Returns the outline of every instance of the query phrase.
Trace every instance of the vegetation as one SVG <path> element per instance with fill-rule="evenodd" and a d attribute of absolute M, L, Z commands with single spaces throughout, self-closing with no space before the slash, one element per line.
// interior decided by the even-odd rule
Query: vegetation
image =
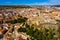
<path fill-rule="evenodd" d="M 14 20 L 8 21 L 5 23 L 11 23 L 12 24 L 19 23 L 23 23 L 27 21 L 27 18 L 25 17 L 21 17 Z"/>
<path fill-rule="evenodd" d="M 29 40 L 60 40 L 60 25 L 59 27 L 56 31 L 55 28 L 51 27 L 47 28 L 43 27 L 40 25 L 39 30 L 37 30 L 39 29 L 34 27 L 38 27 L 33 25 L 32 26 L 26 23 L 27 18 L 23 17 L 25 18 L 22 17 L 17 19 L 16 20 L 8 21 L 8 23 L 13 23 L 11 24 L 19 23 L 23 23 L 22 27 L 20 27 L 17 31 L 19 32 L 17 33 L 22 32 L 23 32 L 30 36 L 28 39 Z M 56 20 L 58 24 L 59 26 L 60 24 L 60 20 Z"/>
<path fill-rule="evenodd" d="M 60 24 L 60 20 L 56 20 L 58 24 Z"/>
<path fill-rule="evenodd" d="M 58 35 L 60 40 L 60 20 L 56 20 L 59 28 L 58 28 L 57 32 L 58 30 Z"/>
<path fill-rule="evenodd" d="M 18 29 L 18 32 L 23 32 L 30 36 L 30 38 L 28 39 L 33 40 L 58 40 L 59 38 L 59 36 L 60 35 L 59 31 L 60 33 L 60 29 L 57 30 L 57 31 L 52 27 L 49 28 L 49 29 L 42 27 L 40 27 L 40 30 L 37 29 L 32 26 L 31 26 L 27 24 L 26 24 L 24 28 L 24 26 Z M 56 33 L 56 32 L 59 33 L 59 34 L 59 35 L 57 34 Z"/>

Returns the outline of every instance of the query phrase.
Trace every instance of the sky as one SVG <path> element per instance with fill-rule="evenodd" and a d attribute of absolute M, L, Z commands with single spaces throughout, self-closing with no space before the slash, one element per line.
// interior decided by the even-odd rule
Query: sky
<path fill-rule="evenodd" d="M 60 0 L 0 0 L 0 5 L 59 5 L 60 4 Z"/>

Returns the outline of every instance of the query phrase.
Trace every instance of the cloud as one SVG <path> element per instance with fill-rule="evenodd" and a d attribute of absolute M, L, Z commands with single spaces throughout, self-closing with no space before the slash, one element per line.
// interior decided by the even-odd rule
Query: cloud
<path fill-rule="evenodd" d="M 50 3 L 55 4 L 60 4 L 60 0 L 49 0 Z"/>
<path fill-rule="evenodd" d="M 35 2 L 37 3 L 26 4 L 29 5 L 56 5 L 54 4 L 45 2 L 41 3 Z"/>
<path fill-rule="evenodd" d="M 60 1 L 58 0 L 48 0 L 48 2 L 44 2 L 40 3 L 42 2 L 38 2 L 27 4 L 28 5 L 55 5 L 60 4 Z"/>
<path fill-rule="evenodd" d="M 51 2 L 59 2 L 60 0 L 48 0 Z"/>

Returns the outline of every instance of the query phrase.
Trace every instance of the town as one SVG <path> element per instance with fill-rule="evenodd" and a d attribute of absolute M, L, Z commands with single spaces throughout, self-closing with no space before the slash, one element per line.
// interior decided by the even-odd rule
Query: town
<path fill-rule="evenodd" d="M 45 40 L 44 38 L 45 38 L 45 36 L 46 35 L 44 31 L 45 31 L 45 28 L 46 28 L 46 30 L 49 30 L 49 32 L 51 32 L 50 34 L 48 34 L 48 36 L 50 35 L 51 36 L 50 34 L 52 33 L 55 33 L 55 35 L 53 34 L 54 37 L 51 38 L 46 36 L 47 37 L 46 40 L 60 40 L 60 36 L 59 35 L 60 35 L 60 31 L 59 32 L 56 31 L 59 29 L 60 26 L 60 23 L 59 22 L 60 22 L 60 7 L 55 7 L 53 6 L 52 8 L 51 6 L 39 6 L 40 7 L 32 6 L 32 7 L 30 7 L 28 6 L 28 7 L 22 7 L 22 8 L 20 8 L 18 7 L 18 8 L 9 8 L 8 6 L 7 8 L 2 8 L 0 7 L 0 40 Z M 33 31 L 33 29 L 29 27 L 33 27 L 35 31 L 35 29 L 38 29 L 38 31 L 36 30 L 38 32 L 39 31 L 40 32 L 40 31 L 43 31 L 42 36 L 44 37 L 41 39 L 41 38 L 38 38 L 41 37 L 41 36 L 38 37 L 37 34 L 35 34 L 33 32 L 29 33 L 31 30 Z M 50 30 L 53 30 L 54 29 L 54 31 L 52 31 L 52 32 Z M 38 36 L 40 33 L 38 33 Z M 44 33 L 45 35 L 43 35 Z M 29 28 L 30 28 L 30 31 Z M 52 28 L 52 29 L 49 28 Z M 30 33 L 33 33 L 33 34 Z M 41 30 L 39 31 L 39 30 Z M 50 30 L 49 29 L 50 29 Z M 29 30 L 29 31 L 28 31 Z M 46 32 L 47 33 L 47 32 Z M 31 34 L 31 35 L 30 35 Z M 33 35 L 33 36 L 32 36 Z M 31 38 L 30 38 L 31 37 Z"/>

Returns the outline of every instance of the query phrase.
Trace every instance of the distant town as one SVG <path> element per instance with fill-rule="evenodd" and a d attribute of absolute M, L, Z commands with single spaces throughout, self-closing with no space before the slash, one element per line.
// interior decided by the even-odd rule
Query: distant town
<path fill-rule="evenodd" d="M 27 6 L 23 5 L 17 6 L 18 5 L 14 6 L 2 6 L 1 4 L 0 9 L 0 40 L 60 40 L 60 5 L 48 5 L 44 6 L 46 5 L 38 6 L 29 6 L 25 5 Z"/>

